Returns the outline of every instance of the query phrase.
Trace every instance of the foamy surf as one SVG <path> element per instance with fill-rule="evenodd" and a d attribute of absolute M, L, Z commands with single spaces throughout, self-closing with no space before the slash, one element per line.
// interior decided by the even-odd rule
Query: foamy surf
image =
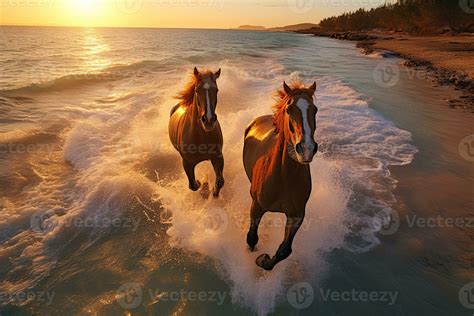
<path fill-rule="evenodd" d="M 363 186 L 363 192 L 371 191 L 385 195 L 391 195 L 391 188 L 384 185 L 393 182 L 388 172 L 389 165 L 410 163 L 416 151 L 410 144 L 410 134 L 400 130 L 369 108 L 366 101 L 355 91 L 332 78 L 319 78 L 316 104 L 319 108 L 317 133 L 316 140 L 326 146 L 317 156 L 311 167 L 313 183 L 313 192 L 308 203 L 305 221 L 295 240 L 292 256 L 279 264 L 272 272 L 264 272 L 255 265 L 255 258 L 262 253 L 274 253 L 282 240 L 285 220 L 284 215 L 266 213 L 259 230 L 260 240 L 255 253 L 247 251 L 245 237 L 248 230 L 251 199 L 249 193 L 250 185 L 242 166 L 243 131 L 252 118 L 271 112 L 271 91 L 281 83 L 284 78 L 276 78 L 270 83 L 259 86 L 262 82 L 257 78 L 252 78 L 224 65 L 223 70 L 232 81 L 232 86 L 259 87 L 254 102 L 249 101 L 244 110 L 219 115 L 225 140 L 224 153 L 226 161 L 225 175 L 227 182 L 220 199 L 203 200 L 198 194 L 187 191 L 187 184 L 184 177 L 172 183 L 158 182 L 157 199 L 172 215 L 172 226 L 168 231 L 173 246 L 199 253 L 212 258 L 221 274 L 231 284 L 233 301 L 249 308 L 260 315 L 265 315 L 271 312 L 285 299 L 288 286 L 300 280 L 311 280 L 315 282 L 325 274 L 325 255 L 335 248 L 342 247 L 355 251 L 367 251 L 378 243 L 373 227 L 364 219 L 374 215 L 364 213 L 365 203 L 351 209 L 348 199 L 360 199 L 365 197 L 353 187 Z M 218 112 L 233 100 L 237 90 L 231 89 L 222 98 Z M 211 173 L 210 163 L 198 166 L 198 178 Z M 346 240 L 347 234 L 355 234 L 360 243 L 351 243 Z M 378 211 L 383 213 L 390 203 L 382 202 Z M 360 227 L 356 229 L 349 223 L 359 223 Z M 225 87 L 227 83 L 224 79 L 220 86 Z"/>
<path fill-rule="evenodd" d="M 267 43 L 272 50 L 265 59 L 251 54 L 247 57 L 235 56 L 226 60 L 191 55 L 165 64 L 158 62 L 131 63 L 123 68 L 106 68 L 107 72 L 137 70 L 132 75 L 96 82 L 60 78 L 38 91 L 27 85 L 16 93 L 34 93 L 35 102 L 51 106 L 39 125 L 43 128 L 60 121 L 56 142 L 48 154 L 32 153 L 24 158 L 22 177 L 26 168 L 36 175 L 37 183 L 15 199 L 0 200 L 5 215 L 0 215 L 0 227 L 11 227 L 2 231 L 1 238 L 10 242 L 1 246 L 0 258 L 16 257 L 11 264 L 16 269 L 5 273 L 0 288 L 10 293 L 32 288 L 49 278 L 55 279 L 57 270 L 64 272 L 66 280 L 73 277 L 56 264 L 68 254 L 82 262 L 81 252 L 98 247 L 112 238 L 113 227 L 83 228 L 70 227 L 71 220 L 78 218 L 143 218 L 148 222 L 140 228 L 142 234 L 150 237 L 135 239 L 132 231 L 123 232 L 133 247 L 143 243 L 150 249 L 162 242 L 179 254 L 186 253 L 199 254 L 214 264 L 212 268 L 230 287 L 233 303 L 260 315 L 269 314 L 285 303 L 288 287 L 303 280 L 317 286 L 326 275 L 328 254 L 337 247 L 357 252 L 367 251 L 379 243 L 374 222 L 384 218 L 394 201 L 392 193 L 395 183 L 388 170 L 389 166 L 411 163 L 416 150 L 411 144 L 411 136 L 368 107 L 367 100 L 353 89 L 332 77 L 318 77 L 317 104 L 319 108 L 316 140 L 322 147 L 312 165 L 313 192 L 307 208 L 305 223 L 296 236 L 292 255 L 270 272 L 264 272 L 255 266 L 255 257 L 264 252 L 273 254 L 283 238 L 284 215 L 266 214 L 260 228 L 260 241 L 256 253 L 248 252 L 246 244 L 250 205 L 249 184 L 242 166 L 243 132 L 248 123 L 258 116 L 271 113 L 272 95 L 284 80 L 301 79 L 314 80 L 303 73 L 294 72 L 281 60 L 296 47 L 285 40 L 286 47 L 279 43 Z M 199 193 L 189 191 L 178 153 L 170 145 L 167 133 L 169 110 L 176 102 L 172 97 L 187 81 L 186 74 L 191 71 L 197 59 L 213 70 L 222 67 L 222 77 L 218 80 L 220 91 L 217 111 L 224 133 L 225 176 L 226 184 L 219 199 L 203 199 Z M 165 257 L 142 258 L 146 262 L 143 276 L 121 267 L 122 260 L 117 259 L 109 268 L 121 276 L 143 284 Z M 83 310 L 97 310 L 111 304 L 109 291 L 97 295 Z M 44 222 L 47 232 L 31 230 L 31 219 L 36 214 L 46 215 Z M 210 186 L 215 182 L 209 162 L 198 166 L 197 174 L 200 180 L 209 175 Z M 3 135 L 6 141 L 22 139 L 29 133 L 23 131 Z M 156 232 L 166 228 L 168 239 Z"/>

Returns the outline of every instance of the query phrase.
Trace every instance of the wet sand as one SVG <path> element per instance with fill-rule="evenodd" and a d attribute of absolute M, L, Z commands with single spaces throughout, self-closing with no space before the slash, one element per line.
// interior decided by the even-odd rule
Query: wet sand
<path fill-rule="evenodd" d="M 359 46 L 365 53 L 369 54 L 375 51 L 388 51 L 406 60 L 405 64 L 410 67 L 426 70 L 434 77 L 438 84 L 443 85 L 451 85 L 464 93 L 463 97 L 459 100 L 452 100 L 452 106 L 468 107 L 474 112 L 474 35 L 469 34 L 455 35 L 446 35 L 414 36 L 403 33 L 379 31 L 359 32 L 330 32 L 314 29 L 299 31 L 299 33 L 312 34 L 316 36 L 329 37 L 337 39 L 346 40 L 357 41 Z"/>

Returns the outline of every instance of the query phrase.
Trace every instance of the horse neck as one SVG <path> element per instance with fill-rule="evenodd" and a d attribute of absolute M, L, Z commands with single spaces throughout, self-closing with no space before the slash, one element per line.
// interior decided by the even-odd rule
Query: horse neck
<path fill-rule="evenodd" d="M 188 106 L 190 110 L 188 111 L 187 112 L 187 119 L 192 121 L 191 127 L 192 126 L 194 126 L 198 124 L 199 118 L 199 110 L 197 102 L 196 95 L 195 95 L 191 104 L 188 105 Z M 198 128 L 199 128 L 199 126 L 195 126 Z"/>
<path fill-rule="evenodd" d="M 269 173 L 275 176 L 279 175 L 284 177 L 290 172 L 295 170 L 295 168 L 299 168 L 303 166 L 292 159 L 286 150 L 289 145 L 286 140 L 284 129 L 283 131 L 279 132 L 277 141 L 271 151 L 271 155 L 272 155 L 270 163 Z"/>

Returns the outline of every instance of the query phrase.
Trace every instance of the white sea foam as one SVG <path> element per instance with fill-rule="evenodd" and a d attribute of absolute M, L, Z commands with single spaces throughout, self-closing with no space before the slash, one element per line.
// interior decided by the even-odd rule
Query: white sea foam
<path fill-rule="evenodd" d="M 132 95 L 124 88 L 123 97 L 116 91 L 108 100 L 121 100 L 119 104 L 104 111 L 87 109 L 76 113 L 72 127 L 64 135 L 63 157 L 73 170 L 71 178 L 61 179 L 60 169 L 55 176 L 49 175 L 31 194 L 41 196 L 33 206 L 24 209 L 26 218 L 37 212 L 51 210 L 52 230 L 46 234 L 37 234 L 27 231 L 17 238 L 35 237 L 33 242 L 22 250 L 21 242 L 12 242 L 10 249 L 2 249 L 4 253 L 19 251 L 24 262 L 30 262 L 32 277 L 16 284 L 0 284 L 13 291 L 33 285 L 53 269 L 58 253 L 49 251 L 48 245 L 65 239 L 72 232 L 65 224 L 69 218 L 99 216 L 120 217 L 132 198 L 138 197 L 143 201 L 157 200 L 172 215 L 171 226 L 168 231 L 171 245 L 211 258 L 220 274 L 231 286 L 233 301 L 262 315 L 270 313 L 285 299 L 288 286 L 301 280 L 312 280 L 317 283 L 326 269 L 326 255 L 335 248 L 344 248 L 353 251 L 365 251 L 378 243 L 369 219 L 390 208 L 393 198 L 391 193 L 394 183 L 387 169 L 389 165 L 406 164 L 412 160 L 415 150 L 410 144 L 410 134 L 398 128 L 368 107 L 367 102 L 355 91 L 334 78 L 326 77 L 318 78 L 317 105 L 319 109 L 316 140 L 322 148 L 312 165 L 313 191 L 307 207 L 305 223 L 296 236 L 292 255 L 278 265 L 271 273 L 260 270 L 255 264 L 255 258 L 262 253 L 274 254 L 283 236 L 283 214 L 266 214 L 261 225 L 258 249 L 254 254 L 247 251 L 246 244 L 250 206 L 249 183 L 244 172 L 242 162 L 243 135 L 246 125 L 255 117 L 271 113 L 272 94 L 288 77 L 298 79 L 298 73 L 282 76 L 267 77 L 259 65 L 224 62 L 214 67 L 222 66 L 223 75 L 218 82 L 220 91 L 217 111 L 224 134 L 225 175 L 226 183 L 220 198 L 204 201 L 198 194 L 187 190 L 187 181 L 179 162 L 179 156 L 169 143 L 167 132 L 169 110 L 173 104 L 171 97 L 186 81 L 180 73 L 169 74 L 167 80 L 161 78 L 144 85 Z M 213 170 L 208 162 L 197 167 L 197 177 L 202 179 L 207 177 L 213 183 Z M 159 179 L 156 183 L 145 176 L 144 165 L 153 160 L 158 161 L 154 168 Z M 64 197 L 69 181 L 74 183 L 74 196 Z M 266 69 L 282 69 L 281 64 L 267 61 Z M 347 235 L 356 235 L 360 243 L 348 242 Z M 95 236 L 106 232 L 97 230 L 90 232 L 92 243 Z M 17 259 L 18 268 L 25 266 Z M 371 212 L 365 211 L 369 203 Z"/>

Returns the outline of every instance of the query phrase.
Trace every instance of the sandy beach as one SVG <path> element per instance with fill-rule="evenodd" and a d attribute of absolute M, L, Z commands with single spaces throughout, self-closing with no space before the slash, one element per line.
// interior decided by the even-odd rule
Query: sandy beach
<path fill-rule="evenodd" d="M 357 46 L 361 48 L 365 54 L 369 54 L 379 51 L 387 51 L 406 60 L 404 65 L 425 71 L 440 85 L 453 85 L 458 90 L 463 92 L 461 99 L 449 100 L 450 106 L 468 108 L 472 111 L 474 107 L 474 36 L 469 34 L 417 36 L 396 32 L 373 31 L 365 32 L 330 32 L 313 29 L 300 31 L 300 33 L 312 34 L 316 36 L 329 37 L 343 40 L 358 41 Z"/>

